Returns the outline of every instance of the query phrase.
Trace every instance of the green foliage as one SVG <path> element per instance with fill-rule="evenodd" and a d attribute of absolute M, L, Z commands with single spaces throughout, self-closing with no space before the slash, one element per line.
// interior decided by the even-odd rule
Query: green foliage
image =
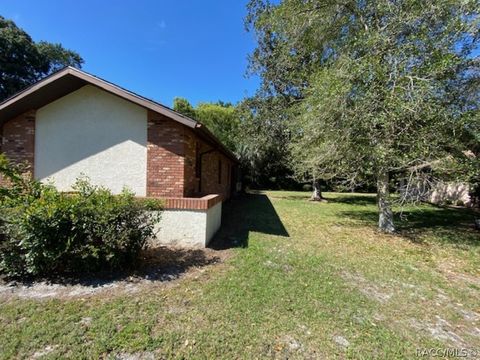
<path fill-rule="evenodd" d="M 257 34 L 259 41 L 251 60 L 251 68 L 261 75 L 263 96 L 274 96 L 287 99 L 281 113 L 293 114 L 289 123 L 292 134 L 291 152 L 296 176 L 309 178 L 338 179 L 353 185 L 370 178 L 381 181 L 383 186 L 390 176 L 395 176 L 445 158 L 451 159 L 457 174 L 467 178 L 469 166 L 461 167 L 470 161 L 464 151 L 478 149 L 479 103 L 478 83 L 480 78 L 480 66 L 475 51 L 479 45 L 479 17 L 477 0 L 456 1 L 446 0 L 431 2 L 416 0 L 393 2 L 386 0 L 372 2 L 358 1 L 327 1 L 320 4 L 316 1 L 286 0 L 274 5 L 268 1 L 251 0 L 247 23 Z"/>
<path fill-rule="evenodd" d="M 285 108 L 283 98 L 273 97 L 264 98 L 258 96 L 246 99 L 236 108 L 241 119 L 240 132 L 237 150 L 237 154 L 242 166 L 245 184 L 250 186 L 262 188 L 285 189 L 291 189 L 296 187 L 297 183 L 292 179 L 289 161 L 289 153 L 290 131 L 285 125 L 289 120 L 289 113 L 280 111 Z"/>
<path fill-rule="evenodd" d="M 12 21 L 0 16 L 0 101 L 12 95 L 43 77 L 66 66 L 70 66 L 81 67 L 83 60 L 77 53 L 64 48 L 59 44 L 53 44 L 42 41 L 35 43 L 29 35 Z"/>
<path fill-rule="evenodd" d="M 203 124 L 229 149 L 233 152 L 236 152 L 238 147 L 238 141 L 240 120 L 235 106 L 229 103 L 224 103 L 220 101 L 216 103 L 200 103 L 195 109 L 185 98 L 174 98 L 174 110 L 184 115 L 197 120 Z"/>
<path fill-rule="evenodd" d="M 220 102 L 216 103 L 199 103 L 195 111 L 198 120 L 204 124 L 224 145 L 232 151 L 236 151 L 237 149 L 240 125 L 240 120 L 236 108 L 231 104 L 227 104 Z"/>
<path fill-rule="evenodd" d="M 45 73 L 48 74 L 59 70 L 66 66 L 81 67 L 83 60 L 78 53 L 68 49 L 63 48 L 61 44 L 55 43 L 50 43 L 43 41 L 39 41 L 36 45 L 38 51 L 43 60 L 46 64 L 45 67 L 49 69 Z"/>
<path fill-rule="evenodd" d="M 21 176 L 18 170 L 13 166 L 6 166 L 6 161 L 2 155 L 0 172 L 10 185 L 2 188 L 0 203 L 0 271 L 10 276 L 47 276 L 69 274 L 80 274 L 105 270 L 115 270 L 132 264 L 139 252 L 153 233 L 155 223 L 159 220 L 160 212 L 151 210 L 160 210 L 162 204 L 155 200 L 141 201 L 135 199 L 133 194 L 126 190 L 116 196 L 106 189 L 93 186 L 85 179 L 79 179 L 75 186 L 75 192 L 70 194 L 58 192 L 55 188 Z"/>
<path fill-rule="evenodd" d="M 182 114 L 193 119 L 196 119 L 196 114 L 195 110 L 188 100 L 184 98 L 178 98 L 178 97 L 174 99 L 173 109 L 181 114 Z"/>
<path fill-rule="evenodd" d="M 289 149 L 286 145 L 289 141 L 289 132 L 284 125 L 288 118 L 286 112 L 278 117 L 279 109 L 284 108 L 283 99 L 273 97 L 266 99 L 258 97 L 248 98 L 236 105 L 219 101 L 215 103 L 201 103 L 195 108 L 185 99 L 177 97 L 174 101 L 174 110 L 199 121 L 207 127 L 227 148 L 236 154 L 241 164 L 243 180 L 246 185 L 251 187 L 285 189 L 297 187 L 297 182 L 292 179 L 288 159 Z"/>

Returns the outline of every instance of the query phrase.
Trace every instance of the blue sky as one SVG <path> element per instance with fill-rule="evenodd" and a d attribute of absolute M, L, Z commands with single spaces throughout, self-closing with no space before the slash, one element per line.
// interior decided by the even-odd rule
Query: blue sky
<path fill-rule="evenodd" d="M 33 37 L 35 41 L 43 40 L 60 43 L 66 47 L 79 52 L 85 61 L 83 69 L 137 93 L 170 106 L 176 96 L 185 97 L 194 104 L 203 101 L 225 101 L 236 102 L 248 95 L 253 95 L 258 85 L 258 78 L 246 78 L 247 56 L 255 46 L 253 35 L 245 31 L 243 22 L 246 12 L 246 0 L 192 0 L 188 1 L 162 0 L 124 0 L 120 1 L 106 0 L 58 1 L 34 0 L 0 0 L 0 15 L 13 20 Z"/>

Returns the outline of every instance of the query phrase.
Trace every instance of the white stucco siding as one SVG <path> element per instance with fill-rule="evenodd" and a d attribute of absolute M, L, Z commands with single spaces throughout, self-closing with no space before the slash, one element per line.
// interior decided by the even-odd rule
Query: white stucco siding
<path fill-rule="evenodd" d="M 108 187 L 115 193 L 119 193 L 125 185 L 139 196 L 146 196 L 147 134 L 147 110 L 92 86 L 88 85 L 39 109 L 36 114 L 35 137 L 35 162 L 34 167 L 35 177 L 42 181 L 53 181 L 60 191 L 70 191 L 77 178 L 82 174 L 88 176 L 94 184 Z"/>
<path fill-rule="evenodd" d="M 161 221 L 155 227 L 155 237 L 151 241 L 151 246 L 166 245 L 172 245 L 184 247 L 198 247 L 203 248 L 207 246 L 221 226 L 222 206 L 221 202 L 207 210 L 189 210 L 169 209 L 161 212 Z"/>
<path fill-rule="evenodd" d="M 206 233 L 206 243 L 208 246 L 208 244 L 220 228 L 221 227 L 222 209 L 222 202 L 220 202 L 208 210 L 207 214 Z"/>
<path fill-rule="evenodd" d="M 161 220 L 156 226 L 155 230 L 156 236 L 152 241 L 153 245 L 171 245 L 193 247 L 205 247 L 206 243 L 206 234 L 207 212 L 198 210 L 166 210 L 161 213 Z"/>

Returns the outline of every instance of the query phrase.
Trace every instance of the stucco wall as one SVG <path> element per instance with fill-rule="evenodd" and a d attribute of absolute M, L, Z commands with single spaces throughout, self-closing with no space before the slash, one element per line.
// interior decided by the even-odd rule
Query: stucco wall
<path fill-rule="evenodd" d="M 162 211 L 161 219 L 155 230 L 156 234 L 156 238 L 151 240 L 151 244 L 155 246 L 160 245 L 171 245 L 191 247 L 206 247 L 220 227 L 221 223 L 222 204 L 221 202 L 207 210 L 179 210 L 173 209 Z"/>
<path fill-rule="evenodd" d="M 147 136 L 147 110 L 92 86 L 88 85 L 39 109 L 36 114 L 35 131 L 35 177 L 43 181 L 52 181 L 61 191 L 69 191 L 76 178 L 83 173 L 89 177 L 94 184 L 107 186 L 115 193 L 119 193 L 125 185 L 139 196 L 146 196 Z"/>
<path fill-rule="evenodd" d="M 213 237 L 220 228 L 221 227 L 222 209 L 222 202 L 220 202 L 208 210 L 207 214 L 206 235 L 206 242 L 207 246 L 208 244 Z"/>

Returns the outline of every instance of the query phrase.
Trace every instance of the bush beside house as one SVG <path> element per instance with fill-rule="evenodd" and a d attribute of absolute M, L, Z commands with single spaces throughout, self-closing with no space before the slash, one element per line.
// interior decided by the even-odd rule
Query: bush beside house
<path fill-rule="evenodd" d="M 86 179 L 78 179 L 74 193 L 61 193 L 53 187 L 23 176 L 21 167 L 12 165 L 2 156 L 0 160 L 0 170 L 3 185 L 0 189 L 0 272 L 10 276 L 33 277 L 57 275 L 75 275 L 107 270 L 116 270 L 132 264 L 149 239 L 154 235 L 154 226 L 160 219 L 162 203 L 158 200 L 137 200 L 132 192 L 125 190 L 119 195 L 114 195 L 107 189 L 91 185 Z"/>

